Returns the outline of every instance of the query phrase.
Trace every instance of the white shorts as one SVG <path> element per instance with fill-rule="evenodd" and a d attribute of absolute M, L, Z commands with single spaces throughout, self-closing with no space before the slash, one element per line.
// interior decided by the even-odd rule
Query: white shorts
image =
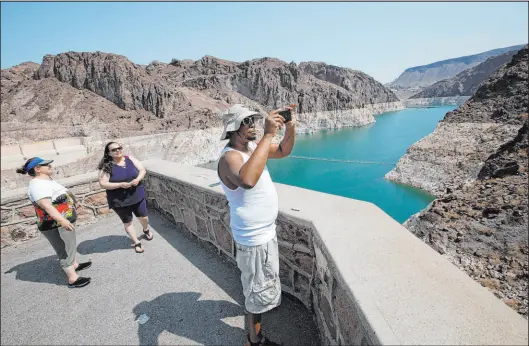
<path fill-rule="evenodd" d="M 247 246 L 236 243 L 236 258 L 238 267 L 241 271 L 241 280 L 243 288 L 243 293 L 245 297 L 245 311 L 254 314 L 260 314 L 268 311 L 280 305 L 281 301 L 281 285 L 279 277 L 279 255 L 277 237 L 276 236 L 265 244 L 256 246 Z"/>

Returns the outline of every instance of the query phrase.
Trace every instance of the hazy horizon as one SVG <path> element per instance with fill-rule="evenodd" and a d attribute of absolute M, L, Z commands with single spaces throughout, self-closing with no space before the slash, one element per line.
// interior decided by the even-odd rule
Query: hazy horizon
<path fill-rule="evenodd" d="M 74 3 L 9 3 L 1 2 L 1 69 L 8 68 L 30 60 L 40 64 L 44 55 L 70 51 L 103 52 L 123 55 L 136 64 L 146 65 L 155 60 L 169 63 L 173 59 L 197 59 L 209 55 L 222 59 L 241 62 L 264 57 L 273 57 L 287 62 L 318 61 L 362 71 L 384 84 L 393 81 L 408 68 L 425 65 L 445 60 L 528 43 L 528 3 L 271 3 L 120 3 L 112 2 Z M 281 13 L 287 14 L 283 20 Z"/>

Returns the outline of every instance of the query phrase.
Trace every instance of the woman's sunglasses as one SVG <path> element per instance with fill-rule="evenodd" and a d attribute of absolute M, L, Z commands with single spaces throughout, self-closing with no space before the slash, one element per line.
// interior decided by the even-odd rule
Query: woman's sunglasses
<path fill-rule="evenodd" d="M 255 117 L 251 116 L 252 117 L 247 117 L 242 120 L 242 124 L 247 126 L 255 124 Z"/>
<path fill-rule="evenodd" d="M 120 147 L 117 147 L 117 148 L 110 149 L 110 152 L 116 153 L 114 152 L 120 151 L 124 148 Z"/>

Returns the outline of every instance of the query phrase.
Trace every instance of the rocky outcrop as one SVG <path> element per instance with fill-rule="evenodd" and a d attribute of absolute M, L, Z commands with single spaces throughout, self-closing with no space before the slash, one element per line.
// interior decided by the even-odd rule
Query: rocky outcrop
<path fill-rule="evenodd" d="M 515 55 L 511 61 L 503 66 L 482 85 L 471 99 L 454 111 L 447 113 L 434 132 L 411 146 L 392 171 L 387 174 L 385 178 L 422 188 L 435 195 L 441 195 L 447 187 L 457 188 L 475 180 L 485 160 L 503 145 L 513 139 L 524 121 L 520 115 L 528 112 L 527 61 L 527 47 Z"/>
<path fill-rule="evenodd" d="M 390 90 L 402 101 L 409 99 L 412 96 L 418 93 L 423 90 L 423 87 L 413 87 L 409 88 L 391 87 Z M 388 87 L 391 84 L 387 84 Z"/>
<path fill-rule="evenodd" d="M 481 86 L 470 100 L 456 110 L 447 114 L 434 133 L 410 147 L 395 169 L 388 173 L 387 178 L 422 187 L 437 195 L 437 199 L 422 212 L 410 218 L 405 224 L 408 229 L 493 292 L 508 305 L 526 317 L 528 310 L 527 294 L 529 273 L 528 262 L 528 183 L 528 87 L 528 46 L 513 56 L 512 61 L 504 65 L 485 82 Z"/>
<path fill-rule="evenodd" d="M 459 106 L 463 104 L 471 97 L 469 96 L 452 96 L 450 97 L 442 97 L 422 98 L 406 99 L 401 101 L 404 106 L 409 108 L 420 107 L 435 107 L 452 105 L 455 106 Z"/>
<path fill-rule="evenodd" d="M 99 133 L 107 137 L 134 135 L 140 134 L 144 126 L 139 120 L 156 118 L 148 111 L 125 111 L 109 101 L 86 89 L 77 89 L 54 78 L 48 78 L 40 80 L 34 80 L 32 76 L 25 78 L 19 75 L 22 79 L 18 85 L 2 96 L 1 112 L 2 132 L 2 144 L 20 143 L 38 141 L 56 138 L 78 136 L 88 136 L 94 133 Z"/>
<path fill-rule="evenodd" d="M 494 178 L 503 178 L 509 176 L 518 175 L 518 173 L 527 173 L 528 147 L 528 127 L 527 114 L 523 116 L 526 118 L 524 125 L 518 132 L 517 136 L 511 141 L 500 147 L 498 151 L 489 157 L 484 166 L 478 175 L 478 179 L 483 180 Z"/>
<path fill-rule="evenodd" d="M 38 64 L 31 62 L 26 62 L 9 69 L 1 70 L 1 76 L 0 81 L 1 89 L 1 98 L 13 91 L 25 80 L 32 78 L 32 77 L 36 70 L 38 70 L 39 66 Z"/>
<path fill-rule="evenodd" d="M 471 184 L 476 178 L 484 162 L 498 147 L 514 138 L 519 126 L 506 125 L 491 123 L 461 123 L 457 124 L 445 122 L 440 122 L 434 132 L 409 147 L 405 154 L 398 162 L 395 168 L 385 175 L 386 179 L 417 187 L 422 189 L 436 196 L 441 196 L 448 187 L 457 188 L 467 184 Z"/>
<path fill-rule="evenodd" d="M 257 103 L 263 107 L 269 109 L 280 107 L 285 104 L 297 103 L 299 113 L 308 113 L 363 108 L 368 105 L 398 101 L 397 97 L 389 90 L 369 76 L 359 71 L 329 65 L 319 62 L 286 63 L 278 59 L 268 58 L 257 59 L 239 64 L 209 56 L 195 62 L 185 61 L 174 61 L 170 64 L 179 69 L 169 77 L 176 84 L 200 90 L 233 91 Z M 158 64 L 156 73 L 153 68 L 151 72 L 160 75 L 166 73 L 167 68 Z"/>
<path fill-rule="evenodd" d="M 388 107 L 393 109 L 398 99 L 391 91 L 362 72 L 319 63 L 287 63 L 277 59 L 265 58 L 238 63 L 206 56 L 199 60 L 174 60 L 168 64 L 156 61 L 146 66 L 135 64 L 123 56 L 99 52 L 93 53 L 68 52 L 56 55 L 47 55 L 34 75 L 20 72 L 24 68 L 18 67 L 2 71 L 2 75 L 11 76 L 10 80 L 17 80 L 17 85 L 2 76 L 2 83 L 10 86 L 2 97 L 2 122 L 11 130 L 2 134 L 2 144 L 11 143 L 17 137 L 31 138 L 33 125 L 59 121 L 62 125 L 49 131 L 41 131 L 38 140 L 74 135 L 81 123 L 78 119 L 83 119 L 84 132 L 97 132 L 113 128 L 149 133 L 190 129 L 203 129 L 220 126 L 218 113 L 226 109 L 229 104 L 242 103 L 262 112 L 293 103 L 298 104 L 298 112 L 305 114 L 306 128 L 313 128 L 324 123 L 319 119 L 313 118 L 309 114 L 344 114 L 344 119 L 330 119 L 329 126 L 357 126 L 372 122 L 374 113 L 370 110 Z"/>
<path fill-rule="evenodd" d="M 364 126 L 375 122 L 375 118 L 374 115 L 382 114 L 382 113 L 401 110 L 405 108 L 402 102 L 398 101 L 399 102 L 379 103 L 372 105 L 368 105 L 362 108 L 343 110 L 327 111 L 308 113 L 303 113 L 299 115 L 299 122 L 296 128 L 296 133 L 313 133 L 319 130 L 326 129 L 338 129 L 346 127 L 355 127 Z"/>
<path fill-rule="evenodd" d="M 431 85 L 438 81 L 454 77 L 459 73 L 463 71 L 479 64 L 491 57 L 499 55 L 510 51 L 522 49 L 525 45 L 518 45 L 509 47 L 496 49 L 473 55 L 460 57 L 436 62 L 426 65 L 413 67 L 407 69 L 395 80 L 387 85 L 391 88 L 401 88 L 424 87 Z"/>
<path fill-rule="evenodd" d="M 389 89 L 381 88 L 382 85 L 366 74 L 362 72 L 350 69 L 330 65 L 320 62 L 303 62 L 298 66 L 301 71 L 313 76 L 320 80 L 330 83 L 346 90 L 352 94 L 354 104 L 356 108 L 362 108 L 366 105 L 399 101 L 398 99 Z M 336 102 L 350 101 L 341 99 Z M 336 109 L 341 109 L 341 103 Z M 305 93 L 308 91 L 302 89 Z M 310 112 L 312 110 L 306 109 Z"/>
<path fill-rule="evenodd" d="M 463 188 L 454 190 L 449 189 L 425 210 L 409 219 L 405 224 L 408 229 L 435 249 L 446 256 L 455 264 L 480 283 L 491 290 L 495 295 L 521 314 L 527 316 L 528 312 L 528 282 L 529 276 L 528 257 L 528 182 L 528 127 L 526 122 L 514 139 L 508 142 L 486 160 L 483 168 L 479 171 L 477 181 Z"/>
<path fill-rule="evenodd" d="M 431 98 L 462 96 L 472 96 L 477 90 L 481 83 L 490 77 L 490 75 L 503 65 L 510 61 L 517 51 L 513 50 L 503 54 L 489 58 L 485 61 L 476 66 L 459 73 L 455 77 L 437 82 L 418 93 L 410 97 L 410 99 Z"/>
<path fill-rule="evenodd" d="M 189 106 L 189 102 L 183 94 L 162 80 L 149 76 L 143 67 L 131 62 L 123 56 L 98 52 L 94 53 L 80 53 L 70 52 L 57 55 L 46 55 L 40 67 L 35 76 L 38 81 L 52 76 L 61 82 L 69 84 L 77 89 L 87 89 L 115 104 L 123 110 L 147 110 L 159 118 L 164 118 L 169 114 L 184 111 Z"/>

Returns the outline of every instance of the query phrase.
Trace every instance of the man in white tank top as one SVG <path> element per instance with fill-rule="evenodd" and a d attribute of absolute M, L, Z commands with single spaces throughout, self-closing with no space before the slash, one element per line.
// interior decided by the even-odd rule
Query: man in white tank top
<path fill-rule="evenodd" d="M 276 220 L 278 213 L 278 196 L 266 165 L 267 159 L 287 157 L 291 152 L 295 141 L 295 119 L 292 106 L 273 111 L 265 118 L 263 138 L 256 144 L 255 122 L 263 116 L 238 104 L 229 108 L 223 116 L 224 130 L 220 140 L 229 139 L 228 143 L 221 153 L 218 165 L 218 174 L 230 207 L 230 224 L 236 247 L 236 258 L 241 275 L 248 325 L 247 345 L 278 345 L 261 335 L 261 314 L 278 306 L 281 301 L 281 286 L 279 278 L 279 255 L 276 231 Z M 285 135 L 280 144 L 271 143 L 277 131 L 284 126 L 286 127 Z M 286 120 L 278 112 L 290 109 L 291 121 Z"/>

